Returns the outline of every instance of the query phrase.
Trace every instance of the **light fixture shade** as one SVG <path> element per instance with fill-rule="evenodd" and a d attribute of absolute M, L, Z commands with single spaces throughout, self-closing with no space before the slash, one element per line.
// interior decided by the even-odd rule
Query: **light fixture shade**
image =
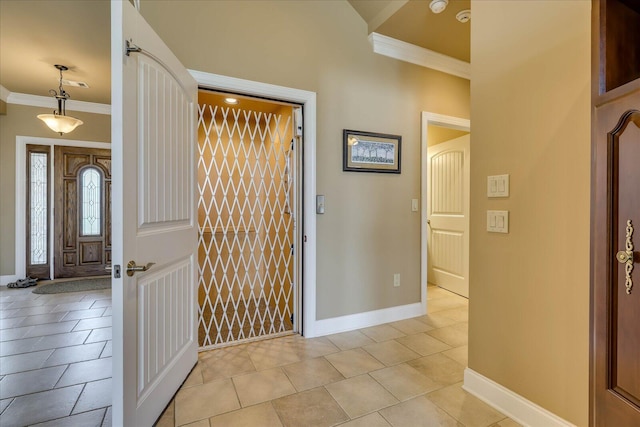
<path fill-rule="evenodd" d="M 429 6 L 432 12 L 436 14 L 443 12 L 447 6 L 449 2 L 448 0 L 432 0 Z"/>
<path fill-rule="evenodd" d="M 70 116 L 64 116 L 57 114 L 41 114 L 36 117 L 41 120 L 52 130 L 59 133 L 61 135 L 68 133 L 74 130 L 78 126 L 83 124 L 83 121 Z"/>

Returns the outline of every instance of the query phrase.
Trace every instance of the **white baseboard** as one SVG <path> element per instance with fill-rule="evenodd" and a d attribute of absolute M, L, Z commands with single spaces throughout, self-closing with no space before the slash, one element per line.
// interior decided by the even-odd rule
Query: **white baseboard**
<path fill-rule="evenodd" d="M 3 275 L 1 276 L 0 277 L 0 286 L 7 286 L 8 283 L 15 282 L 18 278 L 18 276 L 16 275 Z"/>
<path fill-rule="evenodd" d="M 426 314 L 423 303 L 414 303 L 406 305 L 343 316 L 319 320 L 315 322 L 312 336 L 307 335 L 309 338 L 343 332 L 406 319 Z"/>
<path fill-rule="evenodd" d="M 488 404 L 517 422 L 524 426 L 537 427 L 575 427 L 575 425 L 565 420 L 486 377 L 467 367 L 464 373 L 464 382 L 463 389 Z"/>

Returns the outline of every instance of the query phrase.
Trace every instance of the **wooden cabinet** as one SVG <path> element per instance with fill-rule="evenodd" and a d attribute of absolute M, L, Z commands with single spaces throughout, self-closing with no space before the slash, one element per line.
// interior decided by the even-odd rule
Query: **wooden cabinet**
<path fill-rule="evenodd" d="M 640 426 L 640 0 L 597 0 L 593 4 L 592 155 L 591 324 L 590 426 Z"/>

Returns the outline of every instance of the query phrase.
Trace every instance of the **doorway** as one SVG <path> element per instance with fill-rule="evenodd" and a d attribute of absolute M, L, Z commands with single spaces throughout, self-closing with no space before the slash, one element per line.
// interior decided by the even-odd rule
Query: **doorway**
<path fill-rule="evenodd" d="M 16 137 L 16 177 L 24 177 L 16 181 L 16 236 L 22 238 L 16 238 L 16 276 L 21 277 L 29 276 L 43 279 L 50 278 L 106 275 L 105 266 L 110 260 L 110 148 L 110 144 L 93 142 L 31 137 Z M 73 170 L 74 177 L 62 178 L 65 169 L 69 171 Z M 85 227 L 79 226 L 81 214 L 86 214 Z M 82 192 L 82 182 L 86 183 L 86 191 Z"/>
<path fill-rule="evenodd" d="M 301 138 L 296 123 L 302 121 L 300 105 L 200 89 L 198 96 L 199 109 L 198 130 L 198 154 L 199 288 L 199 346 L 206 349 L 298 332 L 294 314 L 298 311 L 298 291 L 300 264 L 295 248 L 298 235 L 296 222 L 301 209 L 299 190 Z"/>
<path fill-rule="evenodd" d="M 469 120 L 429 113 L 423 113 L 422 146 L 423 150 L 422 165 L 422 242 L 422 269 L 423 289 L 429 283 L 439 286 L 468 298 L 469 294 L 468 270 L 469 266 L 469 204 L 470 124 Z"/>

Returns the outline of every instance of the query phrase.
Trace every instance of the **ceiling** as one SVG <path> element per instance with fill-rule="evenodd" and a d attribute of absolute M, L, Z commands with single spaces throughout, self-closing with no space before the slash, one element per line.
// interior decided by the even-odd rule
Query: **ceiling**
<path fill-rule="evenodd" d="M 12 92 L 44 96 L 49 96 L 49 90 L 58 88 L 59 74 L 53 64 L 69 66 L 69 71 L 64 73 L 64 79 L 86 82 L 90 88 L 66 87 L 73 100 L 110 104 L 110 0 L 24 0 L 16 1 L 0 0 L 0 85 Z M 429 0 L 347 0 L 367 24 L 370 32 L 375 32 L 469 62 L 470 23 L 461 24 L 454 17 L 458 11 L 470 8 L 470 0 L 450 0 L 446 11 L 436 15 L 429 10 Z"/>

